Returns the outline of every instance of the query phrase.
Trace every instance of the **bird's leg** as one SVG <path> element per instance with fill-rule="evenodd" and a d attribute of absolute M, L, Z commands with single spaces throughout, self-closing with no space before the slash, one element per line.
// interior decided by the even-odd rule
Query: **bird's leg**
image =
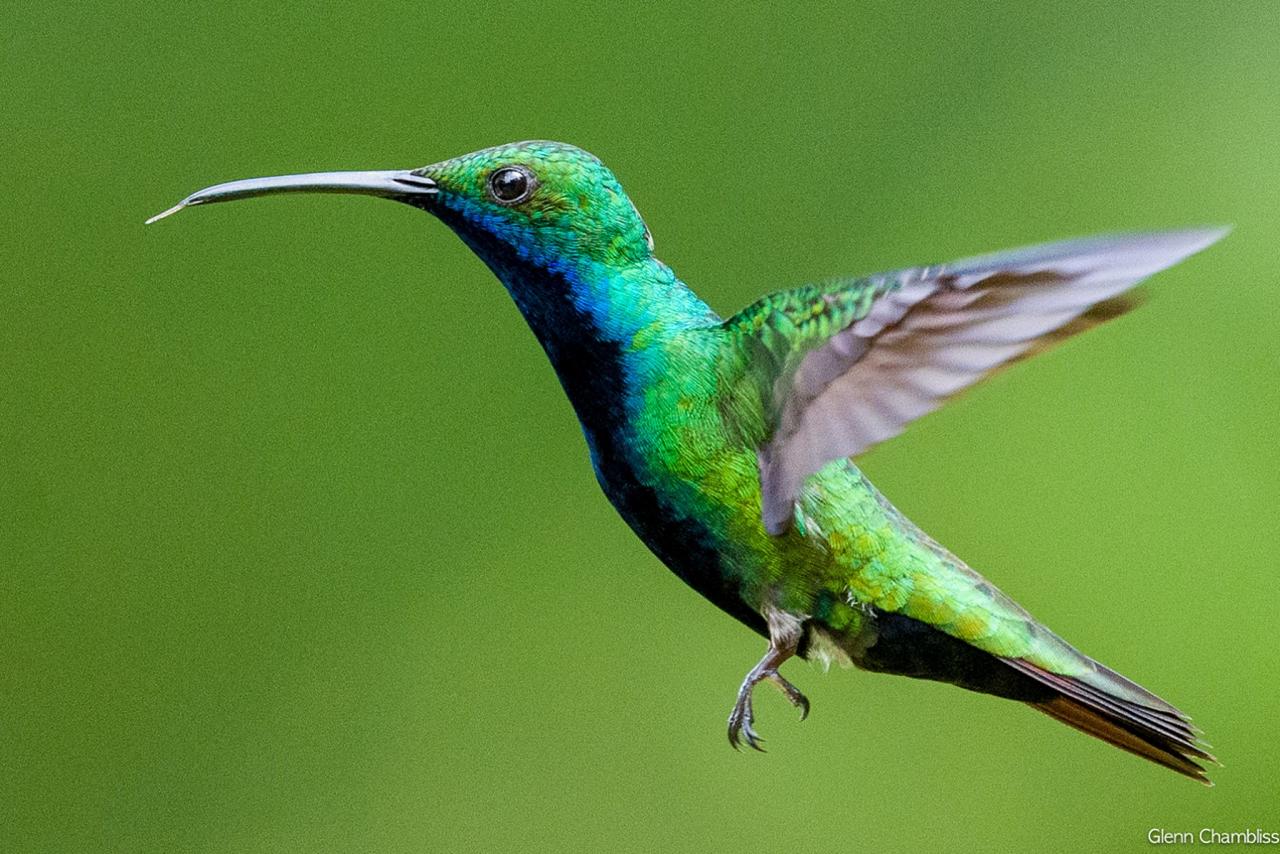
<path fill-rule="evenodd" d="M 756 684 L 767 680 L 777 686 L 792 705 L 800 709 L 802 721 L 807 716 L 810 706 L 806 697 L 778 672 L 778 667 L 796 653 L 801 635 L 798 622 L 787 621 L 787 631 L 775 632 L 776 622 L 770 618 L 771 641 L 767 652 L 746 676 L 737 694 L 737 698 L 728 720 L 728 737 L 731 745 L 737 750 L 743 741 L 753 749 L 763 752 L 762 740 L 753 728 L 752 692 Z"/>

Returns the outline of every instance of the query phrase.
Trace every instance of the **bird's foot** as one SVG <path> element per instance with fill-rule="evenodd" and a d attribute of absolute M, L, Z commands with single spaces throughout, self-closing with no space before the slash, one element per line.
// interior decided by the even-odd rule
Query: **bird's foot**
<path fill-rule="evenodd" d="M 810 702 L 799 690 L 778 672 L 777 667 L 791 653 L 781 654 L 782 651 L 771 648 L 769 652 L 748 674 L 740 688 L 735 703 L 728 720 L 728 740 L 735 749 L 739 749 L 743 742 L 753 749 L 764 753 L 763 740 L 754 729 L 754 717 L 752 703 L 752 695 L 755 685 L 766 680 L 776 685 L 791 704 L 800 710 L 803 721 L 810 711 Z"/>

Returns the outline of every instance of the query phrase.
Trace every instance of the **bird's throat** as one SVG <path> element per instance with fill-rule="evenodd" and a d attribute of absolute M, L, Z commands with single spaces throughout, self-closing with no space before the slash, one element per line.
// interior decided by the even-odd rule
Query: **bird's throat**
<path fill-rule="evenodd" d="M 661 262 L 651 257 L 623 265 L 602 263 L 586 257 L 566 257 L 519 250 L 485 232 L 469 228 L 463 223 L 450 223 L 465 243 L 486 263 L 506 288 L 555 365 L 569 357 L 590 358 L 596 344 L 609 351 L 632 351 L 679 330 L 718 323 L 720 318 Z"/>
<path fill-rule="evenodd" d="M 661 262 L 652 258 L 624 265 L 609 265 L 582 258 L 547 257 L 534 252 L 521 252 L 487 233 L 467 228 L 462 222 L 449 224 L 504 284 L 548 356 L 578 416 L 593 453 L 624 429 L 632 391 L 643 385 L 642 375 L 651 369 L 661 343 L 684 330 L 718 323 L 720 319 Z"/>

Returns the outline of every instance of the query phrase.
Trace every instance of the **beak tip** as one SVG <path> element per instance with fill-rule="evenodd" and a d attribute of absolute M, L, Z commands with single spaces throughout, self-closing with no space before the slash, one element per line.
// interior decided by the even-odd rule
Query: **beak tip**
<path fill-rule="evenodd" d="M 188 202 L 185 200 L 145 220 L 144 225 L 149 225 L 178 212 L 187 206 Z"/>

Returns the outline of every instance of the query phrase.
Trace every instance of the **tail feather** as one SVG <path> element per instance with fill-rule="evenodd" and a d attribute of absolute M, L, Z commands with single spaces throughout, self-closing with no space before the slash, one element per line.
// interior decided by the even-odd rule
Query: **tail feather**
<path fill-rule="evenodd" d="M 1072 727 L 1207 785 L 1212 785 L 1201 761 L 1212 763 L 1217 761 L 1197 738 L 1199 732 L 1184 714 L 1153 695 L 1151 705 L 1111 695 L 1079 679 L 1052 673 L 1022 659 L 1004 659 L 1010 666 L 1040 683 L 1057 691 L 1059 696 L 1029 703 L 1032 707 Z"/>
<path fill-rule="evenodd" d="M 1198 749 L 1197 736 L 1200 731 L 1190 723 L 1189 719 L 1175 708 L 1160 701 L 1164 708 L 1157 708 L 1107 693 L 1093 685 L 1074 678 L 1043 671 L 1032 673 L 1034 666 L 1019 661 L 1014 666 L 1036 679 L 1059 690 L 1065 695 L 1133 725 L 1148 728 L 1174 741 L 1202 758 L 1209 756 Z"/>
<path fill-rule="evenodd" d="M 1074 664 L 1075 677 L 1053 672 L 1024 659 L 996 657 L 929 624 L 898 613 L 875 610 L 874 639 L 869 644 L 860 636 L 831 636 L 818 627 L 810 629 L 847 654 L 853 663 L 866 670 L 951 683 L 966 689 L 1020 701 L 1080 731 L 1210 786 L 1204 764 L 1217 762 L 1197 736 L 1201 733 L 1180 710 L 1138 685 L 1081 653 L 1042 627 L 1036 627 L 1039 639 L 1055 643 L 1055 651 Z"/>

